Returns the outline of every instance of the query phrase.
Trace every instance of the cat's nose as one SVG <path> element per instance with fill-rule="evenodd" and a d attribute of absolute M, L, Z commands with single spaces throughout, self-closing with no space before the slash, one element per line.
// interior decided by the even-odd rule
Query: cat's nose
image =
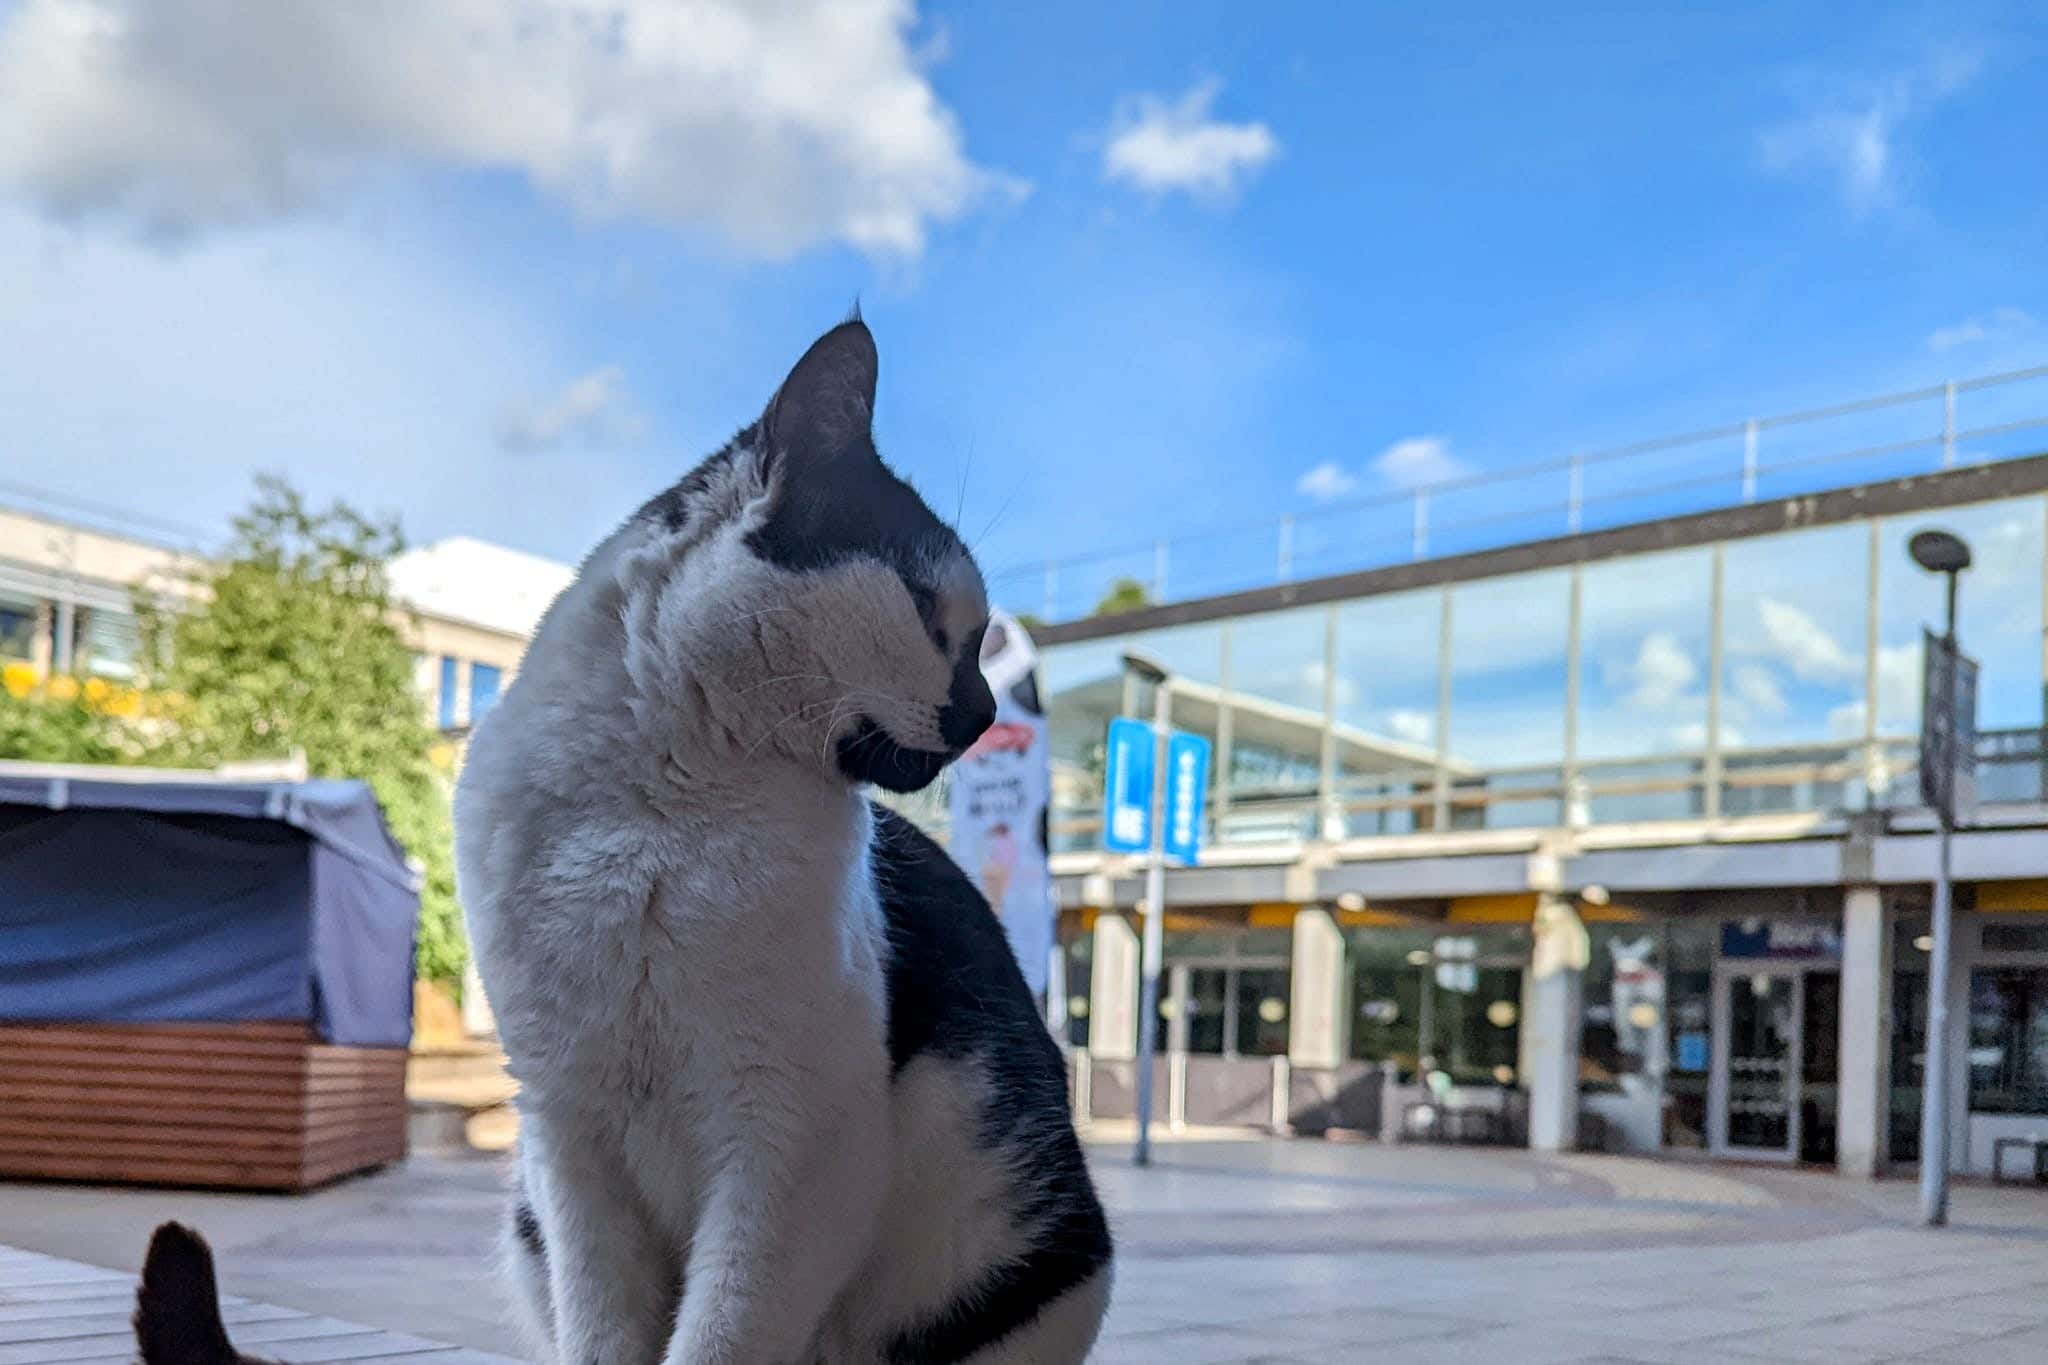
<path fill-rule="evenodd" d="M 939 727 L 941 737 L 949 748 L 955 751 L 964 751 L 989 728 L 995 719 L 996 707 L 994 699 L 984 683 L 964 696 L 957 690 L 940 712 Z"/>

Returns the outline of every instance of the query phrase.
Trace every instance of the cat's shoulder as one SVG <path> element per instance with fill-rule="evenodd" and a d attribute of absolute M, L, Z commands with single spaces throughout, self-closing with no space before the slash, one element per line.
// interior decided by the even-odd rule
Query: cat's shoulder
<path fill-rule="evenodd" d="M 955 1057 L 982 1054 L 1006 1042 L 1047 1036 L 1003 928 L 972 881 L 934 840 L 903 816 L 877 804 L 873 812 L 872 864 L 876 894 L 883 912 L 889 949 L 890 1047 L 892 1065 L 898 1069 L 923 1052 Z"/>

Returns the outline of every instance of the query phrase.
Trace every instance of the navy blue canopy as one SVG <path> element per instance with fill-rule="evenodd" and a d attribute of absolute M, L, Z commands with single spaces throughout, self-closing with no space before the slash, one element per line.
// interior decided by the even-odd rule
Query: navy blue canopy
<path fill-rule="evenodd" d="M 0 1022 L 306 1021 L 328 1043 L 402 1047 L 410 1042 L 417 883 L 366 785 L 352 781 L 245 783 L 110 780 L 0 771 Z"/>

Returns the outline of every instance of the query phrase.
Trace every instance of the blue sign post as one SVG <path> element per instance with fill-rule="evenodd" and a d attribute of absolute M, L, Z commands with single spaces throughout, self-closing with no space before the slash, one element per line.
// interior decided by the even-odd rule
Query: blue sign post
<path fill-rule="evenodd" d="M 1206 737 L 1175 731 L 1169 738 L 1167 749 L 1167 778 L 1164 840 L 1165 852 L 1185 865 L 1197 863 L 1200 848 L 1211 747 Z"/>
<path fill-rule="evenodd" d="M 1149 854 L 1141 972 L 1142 987 L 1138 1021 L 1137 1140 L 1134 1158 L 1138 1165 L 1148 1164 L 1153 1059 L 1156 1052 L 1158 982 L 1163 946 L 1164 865 L 1168 855 L 1189 866 L 1199 857 L 1211 745 L 1205 737 L 1169 731 L 1170 689 L 1163 674 L 1154 680 L 1156 721 L 1152 726 L 1126 716 L 1110 720 L 1106 744 L 1103 844 L 1108 851 Z M 1155 770 L 1164 767 L 1164 794 L 1155 792 Z M 1158 799 L 1162 812 L 1155 823 L 1154 802 Z"/>
<path fill-rule="evenodd" d="M 1111 720 L 1108 730 L 1104 808 L 1104 848 L 1114 852 L 1137 853 L 1150 850 L 1156 740 L 1153 728 L 1141 721 L 1123 716 Z"/>

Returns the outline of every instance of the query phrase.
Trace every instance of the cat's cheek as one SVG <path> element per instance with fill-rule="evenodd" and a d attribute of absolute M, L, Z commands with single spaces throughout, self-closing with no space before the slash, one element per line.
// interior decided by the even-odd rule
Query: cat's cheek
<path fill-rule="evenodd" d="M 857 726 L 837 742 L 837 761 L 840 772 L 855 784 L 871 784 L 898 794 L 913 793 L 929 785 L 956 755 L 951 752 L 914 748 L 897 742 L 870 719 L 863 717 Z"/>

